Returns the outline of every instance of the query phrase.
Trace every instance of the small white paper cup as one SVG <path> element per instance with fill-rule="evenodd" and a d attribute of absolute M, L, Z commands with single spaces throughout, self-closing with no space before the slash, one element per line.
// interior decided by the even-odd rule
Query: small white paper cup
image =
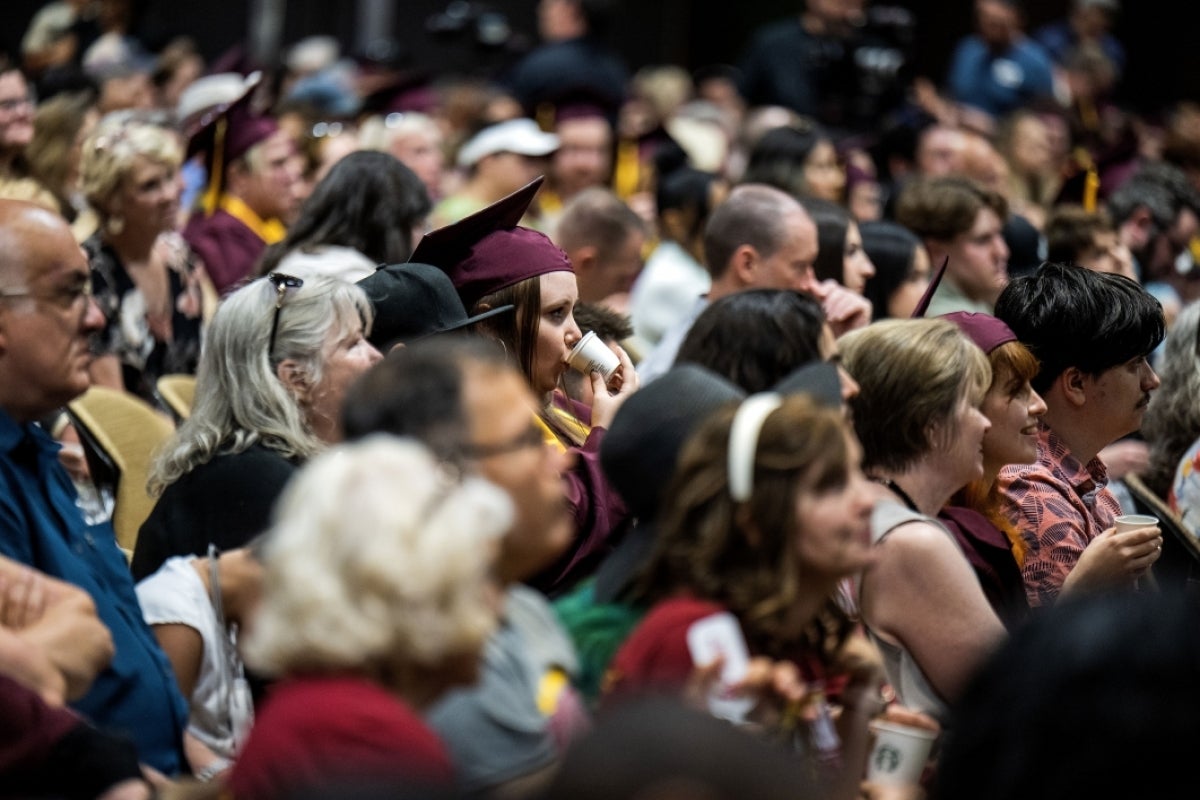
<path fill-rule="evenodd" d="M 568 362 L 571 367 L 586 376 L 593 371 L 599 371 L 607 383 L 620 365 L 619 357 L 592 331 L 588 331 L 572 350 L 568 358 Z"/>
<path fill-rule="evenodd" d="M 867 767 L 867 780 L 883 785 L 918 785 L 923 773 L 933 744 L 938 734 L 930 730 L 881 720 L 870 723 L 869 729 L 875 736 Z"/>
<path fill-rule="evenodd" d="M 1159 522 L 1158 518 L 1148 515 L 1123 515 L 1115 517 L 1115 528 L 1117 533 L 1121 533 L 1127 531 L 1142 528 L 1157 526 Z"/>

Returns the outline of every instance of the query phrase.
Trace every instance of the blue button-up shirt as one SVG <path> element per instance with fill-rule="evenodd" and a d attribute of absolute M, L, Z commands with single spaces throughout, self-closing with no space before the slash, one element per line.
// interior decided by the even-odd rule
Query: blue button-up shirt
<path fill-rule="evenodd" d="M 76 491 L 57 456 L 59 445 L 36 424 L 19 425 L 0 408 L 0 553 L 87 591 L 95 603 L 100 619 L 110 630 L 117 651 L 110 665 L 98 675 L 86 695 L 72 706 L 102 728 L 124 733 L 134 741 L 141 761 L 172 777 L 183 770 L 182 734 L 187 718 L 187 705 L 178 688 L 170 664 L 142 616 L 126 559 L 117 545 L 110 522 L 88 526 L 76 504 Z"/>

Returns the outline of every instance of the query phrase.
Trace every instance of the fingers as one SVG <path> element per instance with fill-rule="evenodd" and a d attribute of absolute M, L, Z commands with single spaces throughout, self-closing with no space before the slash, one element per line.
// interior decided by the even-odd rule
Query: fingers
<path fill-rule="evenodd" d="M 36 571 L 22 568 L 16 575 L 0 576 L 0 621 L 7 627 L 17 630 L 24 628 L 41 618 L 46 608 L 46 587 L 44 578 Z"/>
<path fill-rule="evenodd" d="M 639 379 L 635 368 L 627 352 L 620 345 L 614 345 L 613 348 L 616 352 L 620 361 L 620 367 L 618 371 L 621 379 L 619 394 L 629 394 L 635 391 L 639 388 Z"/>

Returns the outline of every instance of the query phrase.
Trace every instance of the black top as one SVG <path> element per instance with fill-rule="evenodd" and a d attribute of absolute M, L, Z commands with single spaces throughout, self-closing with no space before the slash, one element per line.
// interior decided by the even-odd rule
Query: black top
<path fill-rule="evenodd" d="M 135 582 L 155 572 L 169 557 L 183 555 L 204 556 L 211 541 L 222 551 L 243 546 L 269 527 L 274 504 L 297 465 L 265 446 L 256 443 L 241 453 L 220 455 L 190 471 L 166 488 L 140 530 L 131 565 Z"/>

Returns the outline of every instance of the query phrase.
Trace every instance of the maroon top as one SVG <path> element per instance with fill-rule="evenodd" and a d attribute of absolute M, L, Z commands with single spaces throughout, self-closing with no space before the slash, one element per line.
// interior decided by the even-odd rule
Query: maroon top
<path fill-rule="evenodd" d="M 183 237 L 202 260 L 205 268 L 217 291 L 222 295 L 228 294 L 250 276 L 266 247 L 266 243 L 250 228 L 224 210 L 218 209 L 209 215 L 199 212 L 193 215 L 184 230 Z"/>
<path fill-rule="evenodd" d="M 407 784 L 449 786 L 453 779 L 452 766 L 443 744 L 413 709 L 381 687 L 362 678 L 347 676 L 317 676 L 286 679 L 272 688 L 229 777 L 228 786 L 235 798 L 270 799 L 294 790 L 343 781 L 393 780 Z"/>
<path fill-rule="evenodd" d="M 564 476 L 567 500 L 575 522 L 575 538 L 571 547 L 556 562 L 526 582 L 553 599 L 566 593 L 580 580 L 593 573 L 604 556 L 610 552 L 614 535 L 621 531 L 631 517 L 625 503 L 609 481 L 600 461 L 600 449 L 606 429 L 593 426 L 582 447 L 569 449 L 575 456 L 574 462 Z M 551 397 L 555 406 L 570 413 L 583 423 L 590 425 L 590 409 L 556 391 Z"/>

